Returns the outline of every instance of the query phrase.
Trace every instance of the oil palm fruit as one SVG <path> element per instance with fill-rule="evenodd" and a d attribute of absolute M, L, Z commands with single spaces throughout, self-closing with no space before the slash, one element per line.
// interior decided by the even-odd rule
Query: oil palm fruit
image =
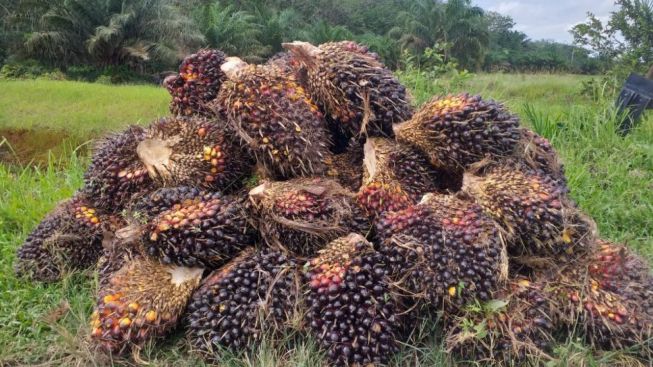
<path fill-rule="evenodd" d="M 491 100 L 484 100 L 479 96 L 471 96 L 467 94 L 459 94 L 435 98 L 423 105 L 410 120 L 395 126 L 394 131 L 399 142 L 412 145 L 425 153 L 434 166 L 453 171 L 466 169 L 472 164 L 489 157 L 495 159 L 511 155 L 515 149 L 520 138 L 519 120 L 516 116 L 512 115 L 500 104 Z"/>
<path fill-rule="evenodd" d="M 224 84 L 213 107 L 225 115 L 231 127 L 238 135 L 258 161 L 273 177 L 286 178 L 301 176 L 324 175 L 327 169 L 324 160 L 330 155 L 328 133 L 323 116 L 294 78 L 274 65 L 249 65 L 237 58 L 229 58 L 222 68 L 229 78 Z"/>
<path fill-rule="evenodd" d="M 298 304 L 299 285 L 298 268 L 294 261 L 281 253 L 268 249 L 257 251 L 250 247 L 222 268 L 215 271 L 204 280 L 201 286 L 192 296 L 186 317 L 187 334 L 192 346 L 209 360 L 218 360 L 220 349 L 227 349 L 236 353 L 250 350 L 259 342 L 264 335 L 273 338 L 290 323 Z"/>
<path fill-rule="evenodd" d="M 497 290 L 490 301 L 471 305 L 457 315 L 445 321 L 447 330 L 445 340 L 446 348 L 460 365 L 512 366 L 517 365 L 540 365 L 550 358 L 547 353 L 552 350 L 556 320 L 551 317 L 550 306 L 545 289 L 545 284 L 531 281 L 525 278 L 519 278 L 510 281 Z"/>
<path fill-rule="evenodd" d="M 377 234 L 380 245 L 379 250 L 386 256 L 392 279 L 403 289 L 416 300 L 422 300 L 439 309 L 454 310 L 477 299 L 483 301 L 490 300 L 493 291 L 507 278 L 507 261 L 500 232 L 494 222 L 483 213 L 483 209 L 464 194 L 452 195 L 426 194 L 419 204 L 397 211 L 385 213 L 376 223 Z"/>
<path fill-rule="evenodd" d="M 469 193 L 484 209 L 486 214 L 495 219 L 508 234 L 511 253 L 516 256 L 523 255 L 543 256 L 556 255 L 570 255 L 577 252 L 581 252 L 593 242 L 594 225 L 589 219 L 585 218 L 566 195 L 567 189 L 544 172 L 521 167 L 506 167 L 496 166 L 479 177 L 466 172 L 462 189 Z"/>
<path fill-rule="evenodd" d="M 170 105 L 170 110 L 173 115 L 182 115 L 186 116 L 195 115 L 212 115 L 212 111 L 207 107 L 207 103 L 214 99 L 217 95 L 222 83 L 226 80 L 226 75 L 221 71 L 220 67 L 225 61 L 225 54 L 219 50 L 211 49 L 203 49 L 194 54 L 187 56 L 180 65 L 178 74 L 170 76 L 164 80 L 164 85 L 172 97 Z"/>
<path fill-rule="evenodd" d="M 625 246 L 599 241 L 593 251 L 579 257 L 576 261 L 559 268 L 552 272 L 543 272 L 551 286 L 550 293 L 563 324 L 567 331 L 578 330 L 588 343 L 601 349 L 614 350 L 632 348 L 648 361 L 653 354 L 653 291 L 653 278 L 644 260 L 629 252 Z"/>
<path fill-rule="evenodd" d="M 121 132 L 110 135 L 102 139 L 98 144 L 93 155 L 91 163 L 84 175 L 84 186 L 82 190 L 91 202 L 92 206 L 105 210 L 116 212 L 120 212 L 133 197 L 153 190 L 155 184 L 149 176 L 147 168 L 139 158 L 137 151 L 138 144 L 146 138 L 146 131 L 140 126 L 131 126 Z"/>
<path fill-rule="evenodd" d="M 97 301 L 91 319 L 91 341 L 101 349 L 109 353 L 122 353 L 130 350 L 132 346 L 139 346 L 151 339 L 164 335 L 178 323 L 192 294 L 200 282 L 203 270 L 199 268 L 191 268 L 165 265 L 151 259 L 136 259 L 128 262 L 119 270 L 111 276 L 105 287 L 99 289 Z"/>
<path fill-rule="evenodd" d="M 139 157 L 144 164 L 151 178 L 160 186 L 192 185 L 214 190 L 224 191 L 237 189 L 245 176 L 251 172 L 253 165 L 253 161 L 240 146 L 232 135 L 227 132 L 215 121 L 197 117 L 181 117 L 177 118 L 164 118 L 157 121 L 148 127 L 144 138 L 137 144 L 136 151 Z"/>
<path fill-rule="evenodd" d="M 142 239 L 147 254 L 156 258 L 166 264 L 174 264 L 184 266 L 198 266 L 212 268 L 219 266 L 253 243 L 254 237 L 248 218 L 243 200 L 237 197 L 223 195 L 218 192 L 207 192 L 196 188 L 183 186 L 181 187 L 160 189 L 145 197 L 135 207 L 130 217 L 145 223 L 142 228 Z"/>
<path fill-rule="evenodd" d="M 93 207 L 83 194 L 77 194 L 71 199 L 61 203 L 43 219 L 33 231 L 29 234 L 24 243 L 18 250 L 15 268 L 17 275 L 40 281 L 57 281 L 66 271 L 85 269 L 94 265 L 101 255 L 104 232 L 112 230 L 119 220 L 113 216 Z"/>
<path fill-rule="evenodd" d="M 398 315 L 398 303 L 390 289 L 384 257 L 374 250 L 371 244 L 358 234 L 351 234 L 333 241 L 314 258 L 307 263 L 304 268 L 308 289 L 306 300 L 307 312 L 306 319 L 314 336 L 326 351 L 331 365 L 342 366 L 357 365 L 362 366 L 387 364 L 393 353 L 397 351 L 401 325 Z"/>
<path fill-rule="evenodd" d="M 306 71 L 307 89 L 311 96 L 322 108 L 325 113 L 340 130 L 346 133 L 347 137 L 363 135 L 384 136 L 392 136 L 392 124 L 407 120 L 411 116 L 412 112 L 406 88 L 400 84 L 397 78 L 379 61 L 377 56 L 368 52 L 364 47 L 350 41 L 324 44 L 317 47 L 309 43 L 296 41 L 291 43 L 284 43 L 283 47 L 292 52 Z"/>
<path fill-rule="evenodd" d="M 250 198 L 254 204 L 257 214 L 259 231 L 267 243 L 271 246 L 289 251 L 295 255 L 306 256 L 313 256 L 328 243 L 351 232 L 369 233 L 371 226 L 361 207 L 357 205 L 354 195 L 332 180 L 320 178 L 309 178 L 305 179 L 295 179 L 283 182 L 266 182 L 250 191 Z"/>

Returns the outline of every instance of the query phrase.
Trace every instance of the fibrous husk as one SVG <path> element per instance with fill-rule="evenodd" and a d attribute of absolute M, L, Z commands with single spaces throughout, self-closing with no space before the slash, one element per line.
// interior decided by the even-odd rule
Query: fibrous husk
<path fill-rule="evenodd" d="M 201 287 L 195 292 L 189 305 L 186 319 L 187 327 L 187 336 L 194 350 L 201 353 L 208 361 L 219 361 L 220 351 L 224 348 L 236 353 L 252 350 L 265 336 L 271 341 L 288 327 L 298 308 L 299 288 L 300 284 L 298 268 L 294 260 L 281 253 L 267 249 L 256 251 L 250 247 L 222 268 L 215 271 L 204 280 Z"/>
<path fill-rule="evenodd" d="M 553 359 L 550 355 L 554 344 L 554 334 L 557 324 L 550 311 L 551 305 L 545 290 L 547 284 L 523 278 L 517 278 L 509 281 L 494 293 L 492 300 L 469 305 L 456 315 L 447 317 L 445 342 L 447 351 L 461 365 L 483 365 L 494 366 L 539 365 Z"/>
<path fill-rule="evenodd" d="M 451 312 L 475 300 L 485 301 L 490 299 L 493 291 L 507 279 L 508 266 L 502 234 L 495 223 L 483 213 L 483 209 L 463 194 L 453 195 L 427 194 L 418 205 L 414 205 L 402 210 L 385 213 L 376 223 L 380 251 L 386 256 L 391 277 L 396 287 L 416 302 L 422 303 Z"/>
<path fill-rule="evenodd" d="M 284 43 L 283 47 L 292 52 L 306 70 L 307 89 L 313 99 L 320 105 L 327 116 L 331 118 L 331 122 L 348 137 L 364 135 L 383 136 L 393 136 L 392 124 L 407 120 L 413 114 L 406 89 L 391 72 L 378 60 L 378 56 L 368 52 L 365 47 L 350 41 L 323 44 L 317 47 L 309 43 L 296 41 L 291 43 Z"/>
<path fill-rule="evenodd" d="M 478 204 L 482 206 L 486 214 L 496 220 L 507 233 L 510 253 L 514 256 L 562 260 L 566 258 L 573 258 L 574 254 L 586 251 L 595 239 L 595 224 L 582 213 L 568 197 L 566 187 L 543 172 L 517 165 L 518 166 L 496 166 L 477 176 L 470 172 L 465 174 L 462 190 L 470 194 Z"/>
<path fill-rule="evenodd" d="M 200 283 L 203 268 L 188 268 L 162 264 L 157 261 L 143 258 L 131 260 L 109 278 L 105 285 L 98 292 L 97 303 L 91 318 L 91 341 L 102 351 L 119 354 L 137 347 L 154 338 L 163 336 L 173 328 L 180 319 L 193 292 Z"/>
<path fill-rule="evenodd" d="M 18 249 L 15 270 L 18 275 L 41 281 L 57 281 L 68 271 L 85 269 L 94 265 L 102 253 L 102 242 L 105 232 L 110 232 L 120 225 L 120 219 L 103 211 L 92 207 L 85 195 L 77 194 L 73 198 L 61 203 L 46 216 L 28 236 L 22 246 Z"/>
<path fill-rule="evenodd" d="M 495 160 L 512 155 L 521 137 L 518 118 L 505 109 L 503 105 L 492 100 L 484 100 L 479 96 L 471 96 L 466 93 L 435 98 L 423 105 L 410 120 L 395 126 L 394 131 L 399 142 L 411 145 L 425 153 L 434 166 L 454 172 L 466 169 L 472 164 L 488 158 Z"/>
<path fill-rule="evenodd" d="M 253 244 L 255 235 L 248 219 L 249 215 L 244 204 L 244 199 L 236 196 L 225 196 L 218 192 L 210 192 L 191 187 L 182 187 L 160 189 L 145 197 L 136 205 L 130 214 L 133 222 L 141 223 L 143 245 L 147 254 L 156 258 L 166 264 L 176 264 L 182 266 L 197 266 L 214 268 L 223 264 L 243 249 Z"/>
<path fill-rule="evenodd" d="M 139 158 L 137 151 L 137 145 L 146 138 L 146 131 L 140 126 L 131 126 L 123 131 L 108 136 L 99 141 L 95 150 L 90 164 L 84 175 L 84 187 L 82 191 L 89 199 L 94 207 L 116 213 L 121 211 L 130 201 L 134 196 L 141 195 L 154 189 L 156 186 L 148 174 L 147 168 Z"/>
<path fill-rule="evenodd" d="M 292 76 L 273 65 L 248 65 L 236 58 L 231 58 L 222 66 L 230 79 L 224 84 L 213 106 L 216 110 L 225 115 L 230 125 L 257 160 L 273 177 L 286 178 L 301 176 L 324 175 L 327 169 L 324 160 L 330 157 L 328 132 L 322 115 L 302 88 Z"/>
<path fill-rule="evenodd" d="M 370 230 L 371 226 L 362 208 L 358 206 L 354 194 L 345 189 L 336 182 L 329 179 L 314 178 L 310 179 L 295 179 L 283 182 L 266 182 L 250 191 L 250 199 L 253 203 L 256 211 L 259 230 L 263 238 L 270 246 L 289 251 L 295 255 L 306 256 L 312 256 L 332 240 L 352 232 L 367 234 Z"/>
<path fill-rule="evenodd" d="M 346 237 L 336 239 L 304 266 L 305 276 L 308 286 L 306 301 L 307 312 L 306 319 L 312 333 L 317 339 L 321 347 L 325 349 L 330 364 L 338 366 L 348 366 L 385 365 L 397 350 L 403 325 L 399 318 L 399 301 L 391 291 L 387 275 L 388 269 L 382 255 L 374 250 L 371 244 L 358 234 L 351 234 Z"/>
<path fill-rule="evenodd" d="M 178 74 L 172 75 L 166 78 L 163 84 L 173 98 L 170 104 L 170 110 L 173 115 L 182 115 L 186 116 L 195 115 L 202 115 L 209 116 L 213 115 L 213 111 L 207 107 L 207 103 L 215 98 L 222 84 L 226 80 L 226 76 L 219 67 L 225 62 L 225 54 L 219 50 L 213 49 L 203 49 L 186 57 L 180 65 Z"/>
<path fill-rule="evenodd" d="M 232 191 L 239 188 L 243 179 L 252 172 L 254 161 L 240 146 L 234 136 L 224 129 L 224 122 L 196 117 L 162 118 L 149 126 L 146 131 L 144 139 L 138 143 L 136 151 L 151 177 L 158 186 L 170 186 L 191 185 L 213 190 Z"/>
<path fill-rule="evenodd" d="M 345 149 L 341 152 L 332 155 L 330 160 L 324 160 L 328 167 L 327 176 L 335 179 L 344 187 L 353 192 L 357 192 L 362 185 L 364 152 L 363 145 L 356 139 L 351 138 Z"/>

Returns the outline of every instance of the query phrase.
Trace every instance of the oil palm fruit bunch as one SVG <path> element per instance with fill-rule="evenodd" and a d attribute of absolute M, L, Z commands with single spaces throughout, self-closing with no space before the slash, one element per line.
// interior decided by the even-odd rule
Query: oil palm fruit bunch
<path fill-rule="evenodd" d="M 41 281 L 55 281 L 61 278 L 66 271 L 86 269 L 94 265 L 101 255 L 104 232 L 109 231 L 118 223 L 119 219 L 98 209 L 94 208 L 83 194 L 77 194 L 72 198 L 61 203 L 50 212 L 28 236 L 22 246 L 18 249 L 15 270 L 18 275 Z"/>
<path fill-rule="evenodd" d="M 327 43 L 317 47 L 309 43 L 296 41 L 291 43 L 284 43 L 283 47 L 292 52 L 306 71 L 307 89 L 311 96 L 322 108 L 325 113 L 340 130 L 346 133 L 347 137 L 363 135 L 384 136 L 393 136 L 392 124 L 407 120 L 413 114 L 406 89 L 391 72 L 379 61 L 378 57 L 366 51 L 364 47 L 352 42 Z"/>
<path fill-rule="evenodd" d="M 576 261 L 544 275 L 551 285 L 550 294 L 562 322 L 570 331 L 578 330 L 587 342 L 601 349 L 620 350 L 632 347 L 649 360 L 653 353 L 653 309 L 652 305 L 653 283 L 650 271 L 643 260 L 628 252 L 624 246 L 603 242 L 599 242 L 593 252 L 582 256 Z"/>
<path fill-rule="evenodd" d="M 422 300 L 438 309 L 453 311 L 473 300 L 485 301 L 490 299 L 493 291 L 507 278 L 507 262 L 499 230 L 493 221 L 484 214 L 482 208 L 464 195 L 449 195 L 427 194 L 418 205 L 414 205 L 402 210 L 385 213 L 376 223 L 377 234 L 380 245 L 379 250 L 386 256 L 390 273 L 394 282 L 416 301 Z"/>
<path fill-rule="evenodd" d="M 462 176 L 434 168 L 429 163 L 427 158 L 414 148 L 406 145 L 400 144 L 393 140 L 382 138 L 368 138 L 364 148 L 364 175 L 365 181 L 383 180 L 383 176 L 387 176 L 391 180 L 397 181 L 413 202 L 417 202 L 427 193 L 453 191 L 462 184 Z"/>
<path fill-rule="evenodd" d="M 222 67 L 229 79 L 224 84 L 213 106 L 225 115 L 231 128 L 235 130 L 257 160 L 273 177 L 286 178 L 301 176 L 324 175 L 327 169 L 324 161 L 330 154 L 328 133 L 322 114 L 295 79 L 274 65 L 249 65 L 237 58 L 230 58 Z"/>
<path fill-rule="evenodd" d="M 325 161 L 328 167 L 327 176 L 335 179 L 344 187 L 353 192 L 357 192 L 360 188 L 362 184 L 363 172 L 363 162 L 364 156 L 363 145 L 356 139 L 351 138 L 346 146 L 344 150 L 336 154 L 332 155 L 331 159 Z"/>
<path fill-rule="evenodd" d="M 463 190 L 471 194 L 485 210 L 486 214 L 495 219 L 508 234 L 511 254 L 515 256 L 563 256 L 570 257 L 572 254 L 585 251 L 594 242 L 594 226 L 591 220 L 583 216 L 566 194 L 568 189 L 557 181 L 541 171 L 533 170 L 526 167 L 497 166 L 479 176 L 469 173 L 464 176 Z"/>
<path fill-rule="evenodd" d="M 225 196 L 218 192 L 208 192 L 192 187 L 181 186 L 176 188 L 166 188 L 160 189 L 143 198 L 135 207 L 130 215 L 135 221 L 145 223 L 142 227 L 142 242 L 147 254 L 156 258 L 165 264 L 174 264 L 182 266 L 197 266 L 213 268 L 221 265 L 254 242 L 254 234 L 248 220 L 248 214 L 242 199 L 234 196 Z"/>
<path fill-rule="evenodd" d="M 144 258 L 129 261 L 119 270 L 110 277 L 105 287 L 99 289 L 97 301 L 91 319 L 91 340 L 98 348 L 107 352 L 117 354 L 129 351 L 134 346 L 140 346 L 148 340 L 164 335 L 178 323 L 193 292 L 200 283 L 203 269 L 164 265 L 157 261 Z"/>
<path fill-rule="evenodd" d="M 354 233 L 333 241 L 314 258 L 309 261 L 304 267 L 306 281 L 308 285 L 308 292 L 305 300 L 308 311 L 305 317 L 310 329 L 320 344 L 327 352 L 327 357 L 332 365 L 341 366 L 357 365 L 361 366 L 387 364 L 392 355 L 397 351 L 401 328 L 397 301 L 390 289 L 384 257 L 374 250 L 371 244 L 360 235 Z"/>
<path fill-rule="evenodd" d="M 213 112 L 205 105 L 216 97 L 222 83 L 226 80 L 226 76 L 219 67 L 225 62 L 225 54 L 219 50 L 211 49 L 203 49 L 194 54 L 187 56 L 182 62 L 179 68 L 179 74 L 167 77 L 164 81 L 164 85 L 172 97 L 170 105 L 170 111 L 175 115 L 181 115 L 188 116 L 197 114 L 210 116 Z"/>
<path fill-rule="evenodd" d="M 470 305 L 457 315 L 446 321 L 446 333 L 445 342 L 447 351 L 453 355 L 459 364 L 498 366 L 531 365 L 540 365 L 546 361 L 553 345 L 556 320 L 551 317 L 550 304 L 543 283 L 533 282 L 525 278 L 516 278 L 508 282 L 495 292 L 491 301 Z"/>
<path fill-rule="evenodd" d="M 197 117 L 171 117 L 161 119 L 155 122 L 148 127 L 144 138 L 137 145 L 136 152 L 146 168 L 151 178 L 160 186 L 192 185 L 220 191 L 237 189 L 243 178 L 250 174 L 253 166 L 253 161 L 240 146 L 234 137 L 227 132 L 215 121 Z"/>
<path fill-rule="evenodd" d="M 479 96 L 471 96 L 467 94 L 461 94 L 436 97 L 422 106 L 410 120 L 395 126 L 394 131 L 399 142 L 412 145 L 425 153 L 434 166 L 454 171 L 467 169 L 471 164 L 478 162 L 488 157 L 497 159 L 512 154 L 520 138 L 519 119 L 507 111 L 503 105 L 492 100 L 484 100 Z"/>
<path fill-rule="evenodd" d="M 532 168 L 532 169 L 539 170 L 548 175 L 555 180 L 562 186 L 566 186 L 566 181 L 563 164 L 561 163 L 557 153 L 551 144 L 548 140 L 529 129 L 521 127 L 521 138 L 514 154 L 510 159 Z"/>
<path fill-rule="evenodd" d="M 141 260 L 144 256 L 140 248 L 139 227 L 128 225 L 123 222 L 123 226 L 111 232 L 106 232 L 102 241 L 102 253 L 96 264 L 96 269 L 98 281 L 98 288 L 102 289 L 108 286 L 110 278 L 128 263 L 133 260 Z"/>
<path fill-rule="evenodd" d="M 352 232 L 367 233 L 371 230 L 371 225 L 362 209 L 356 202 L 354 195 L 332 180 L 323 178 L 302 178 L 281 182 L 266 182 L 250 191 L 250 198 L 254 205 L 258 222 L 259 231 L 264 239 L 270 246 L 287 251 L 299 256 L 313 256 L 329 242 Z"/>
<path fill-rule="evenodd" d="M 226 349 L 237 353 L 252 349 L 264 336 L 273 337 L 290 322 L 298 306 L 299 282 L 297 264 L 290 258 L 279 252 L 268 249 L 256 251 L 249 247 L 222 268 L 211 273 L 203 282 L 201 286 L 192 296 L 186 317 L 187 335 L 194 350 L 198 351 L 209 360 L 218 360 L 220 349 Z"/>
<path fill-rule="evenodd" d="M 120 212 L 132 198 L 152 190 L 156 186 L 148 174 L 148 170 L 137 154 L 137 145 L 146 138 L 146 131 L 140 126 L 131 126 L 121 132 L 110 135 L 100 140 L 95 150 L 90 164 L 84 175 L 84 186 L 82 190 L 92 203 L 94 207 L 114 212 Z"/>

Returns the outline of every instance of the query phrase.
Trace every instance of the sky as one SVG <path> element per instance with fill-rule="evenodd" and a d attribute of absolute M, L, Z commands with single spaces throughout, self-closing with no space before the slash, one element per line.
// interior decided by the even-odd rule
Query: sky
<path fill-rule="evenodd" d="M 588 11 L 594 13 L 600 20 L 604 21 L 608 19 L 610 12 L 615 10 L 614 0 L 473 0 L 474 4 L 486 10 L 495 11 L 512 17 L 516 23 L 515 29 L 523 32 L 533 40 L 544 39 L 567 43 L 571 43 L 574 39 L 568 31 L 572 26 L 586 20 Z"/>

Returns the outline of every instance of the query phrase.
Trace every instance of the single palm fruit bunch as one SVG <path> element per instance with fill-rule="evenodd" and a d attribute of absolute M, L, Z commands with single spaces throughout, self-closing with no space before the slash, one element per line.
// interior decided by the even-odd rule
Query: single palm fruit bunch
<path fill-rule="evenodd" d="M 299 283 L 299 272 L 295 262 L 282 253 L 268 249 L 257 251 L 249 247 L 222 268 L 215 271 L 204 280 L 201 286 L 193 295 L 186 314 L 187 336 L 194 350 L 199 351 L 208 360 L 219 360 L 219 353 L 222 348 L 238 353 L 250 350 L 265 337 L 274 338 L 291 322 L 298 307 Z"/>
<path fill-rule="evenodd" d="M 567 184 L 564 172 L 564 167 L 559 158 L 558 154 L 548 140 L 529 129 L 523 127 L 520 129 L 521 135 L 519 143 L 512 159 L 524 164 L 533 169 L 539 170 L 548 175 L 555 180 L 563 187 Z"/>
<path fill-rule="evenodd" d="M 282 182 L 266 182 L 251 190 L 249 195 L 257 214 L 259 231 L 268 245 L 301 256 L 313 256 L 329 242 L 352 232 L 369 233 L 371 225 L 362 209 L 356 202 L 354 194 L 345 189 L 333 180 L 322 178 L 301 178 Z"/>
<path fill-rule="evenodd" d="M 548 354 L 552 350 L 556 321 L 551 315 L 551 307 L 545 289 L 545 284 L 524 278 L 518 278 L 509 281 L 494 293 L 492 300 L 468 306 L 460 313 L 445 321 L 446 334 L 445 339 L 446 349 L 460 365 L 489 365 L 494 366 L 539 365 L 549 360 Z"/>
<path fill-rule="evenodd" d="M 192 185 L 209 189 L 225 191 L 238 189 L 242 180 L 251 172 L 254 162 L 239 145 L 234 137 L 227 132 L 215 121 L 197 117 L 172 117 L 158 120 L 149 126 L 146 131 L 145 138 L 138 143 L 136 151 L 152 179 L 160 186 Z"/>
<path fill-rule="evenodd" d="M 140 230 L 136 227 L 127 225 L 125 222 L 122 227 L 118 228 L 114 231 L 106 232 L 102 241 L 102 253 L 96 264 L 96 270 L 98 282 L 98 289 L 102 289 L 107 287 L 112 276 L 132 260 L 140 260 L 144 258 L 140 246 L 140 239 L 138 234 L 133 232 Z"/>
<path fill-rule="evenodd" d="M 119 220 L 111 215 L 93 207 L 83 194 L 76 194 L 73 198 L 63 202 L 56 206 L 38 225 L 28 236 L 22 246 L 18 249 L 15 270 L 18 275 L 41 281 L 55 281 L 60 279 L 65 272 L 72 270 L 81 270 L 93 266 L 101 255 L 104 232 L 112 230 Z"/>
<path fill-rule="evenodd" d="M 132 346 L 139 346 L 151 339 L 164 335 L 176 325 L 185 309 L 193 291 L 199 286 L 203 269 L 165 265 L 151 259 L 136 259 L 128 262 L 119 270 L 111 276 L 106 285 L 98 291 L 98 300 L 91 318 L 91 341 L 106 352 L 119 354 L 130 350 Z"/>
<path fill-rule="evenodd" d="M 137 154 L 137 145 L 146 138 L 146 131 L 140 126 L 131 126 L 121 132 L 110 135 L 100 140 L 94 152 L 91 163 L 84 175 L 84 187 L 82 191 L 91 202 L 92 206 L 115 213 L 120 212 L 133 197 L 143 194 L 154 189 L 155 185 L 149 175 L 146 167 Z"/>
<path fill-rule="evenodd" d="M 285 43 L 281 45 L 292 53 L 306 70 L 307 89 L 311 96 L 321 107 L 334 124 L 349 137 L 362 135 L 383 136 L 393 136 L 392 125 L 409 119 L 412 114 L 408 93 L 391 71 L 378 60 L 378 56 L 366 51 L 364 47 L 350 41 L 323 44 L 318 47 L 306 42 L 295 41 L 291 43 Z"/>
<path fill-rule="evenodd" d="M 324 119 L 318 108 L 310 99 L 304 90 L 293 77 L 274 65 L 249 65 L 237 58 L 229 58 L 222 68 L 229 78 L 224 84 L 213 106 L 227 118 L 228 122 L 258 161 L 273 177 L 286 178 L 301 176 L 324 175 L 327 169 L 324 160 L 330 156 L 328 133 Z"/>
<path fill-rule="evenodd" d="M 381 179 L 385 176 L 392 180 L 398 182 L 403 191 L 407 193 L 412 202 L 416 203 L 427 193 L 454 191 L 462 184 L 462 176 L 432 167 L 425 156 L 420 152 L 410 146 L 401 144 L 385 138 L 368 138 L 364 148 L 364 181 L 369 182 Z"/>
<path fill-rule="evenodd" d="M 625 246 L 599 241 L 593 251 L 578 258 L 575 262 L 566 264 L 555 271 L 542 272 L 551 286 L 549 292 L 566 330 L 578 330 L 588 343 L 603 350 L 619 350 L 632 348 L 641 354 L 650 357 L 653 352 L 652 341 L 653 335 L 653 280 L 649 269 L 644 260 L 627 251 Z"/>
<path fill-rule="evenodd" d="M 511 155 L 515 149 L 520 138 L 519 119 L 507 111 L 503 105 L 491 100 L 484 100 L 479 96 L 471 96 L 467 94 L 460 94 L 441 97 L 436 97 L 422 106 L 410 120 L 395 126 L 394 131 L 399 142 L 412 145 L 425 153 L 434 166 L 453 171 L 466 169 L 472 164 L 487 158 L 497 159 L 502 157 Z"/>
<path fill-rule="evenodd" d="M 164 81 L 164 86 L 173 98 L 170 104 L 170 110 L 173 115 L 182 115 L 186 116 L 195 115 L 201 115 L 212 116 L 212 111 L 207 107 L 207 103 L 216 98 L 218 92 L 222 84 L 226 80 L 226 76 L 219 67 L 225 62 L 225 54 L 219 50 L 211 49 L 202 49 L 196 53 L 188 56 L 183 60 L 179 68 L 179 74 L 168 76 Z"/>
<path fill-rule="evenodd" d="M 362 366 L 387 364 L 392 355 L 397 351 L 402 325 L 399 316 L 399 301 L 391 291 L 385 261 L 382 255 L 374 250 L 372 244 L 359 234 L 352 233 L 347 236 L 334 240 L 315 257 L 304 265 L 305 278 L 308 285 L 307 295 L 305 300 L 308 311 L 305 317 L 312 333 L 327 352 L 327 357 L 332 365 L 341 366 L 358 365 Z"/>
<path fill-rule="evenodd" d="M 221 265 L 254 242 L 255 238 L 243 200 L 237 197 L 225 196 L 217 192 L 206 192 L 194 187 L 181 187 L 160 189 L 147 196 L 137 204 L 130 216 L 137 222 L 144 222 L 142 229 L 142 240 L 147 254 L 156 258 L 165 264 L 174 264 L 182 266 L 197 266 L 213 268 Z"/>
<path fill-rule="evenodd" d="M 386 256 L 389 270 L 393 280 L 412 297 L 416 300 L 421 300 L 439 309 L 454 310 L 475 300 L 485 301 L 490 299 L 494 290 L 507 278 L 507 260 L 499 230 L 493 221 L 483 213 L 483 209 L 463 194 L 449 195 L 427 194 L 419 204 L 399 211 L 385 213 L 376 223 L 378 240 L 380 244 L 379 250 Z"/>
<path fill-rule="evenodd" d="M 591 220 L 583 216 L 566 194 L 568 189 L 541 171 L 532 170 L 524 167 L 497 166 L 479 176 L 469 173 L 464 174 L 463 190 L 470 194 L 484 209 L 486 214 L 496 220 L 508 234 L 509 250 L 513 256 L 561 256 L 570 257 L 575 253 L 584 251 L 594 240 L 594 226 Z"/>

